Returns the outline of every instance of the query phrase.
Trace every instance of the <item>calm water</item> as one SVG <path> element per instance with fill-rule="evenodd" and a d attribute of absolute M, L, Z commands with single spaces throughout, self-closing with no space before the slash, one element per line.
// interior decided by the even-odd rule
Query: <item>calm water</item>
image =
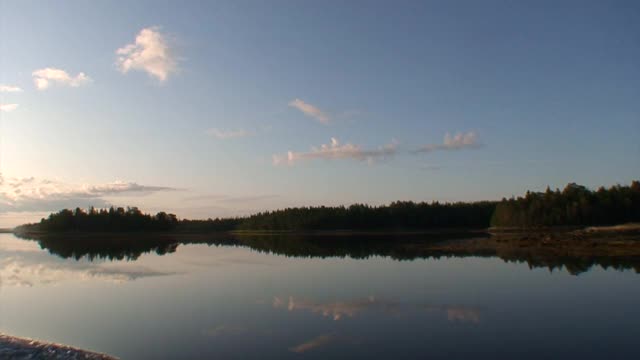
<path fill-rule="evenodd" d="M 605 270 L 597 265 L 576 276 L 563 269 L 532 268 L 526 263 L 506 262 L 496 257 L 424 258 L 400 261 L 392 257 L 372 255 L 362 259 L 332 256 L 288 256 L 262 252 L 243 246 L 192 244 L 130 255 L 93 258 L 66 250 L 41 248 L 41 243 L 4 234 L 0 235 L 0 331 L 11 335 L 30 337 L 104 352 L 126 359 L 273 358 L 481 358 L 609 358 L 632 358 L 636 356 L 640 321 L 640 276 L 633 270 Z"/>

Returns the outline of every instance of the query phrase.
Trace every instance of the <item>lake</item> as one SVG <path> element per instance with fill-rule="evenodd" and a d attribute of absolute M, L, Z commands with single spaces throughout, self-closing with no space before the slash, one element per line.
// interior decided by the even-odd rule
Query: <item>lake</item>
<path fill-rule="evenodd" d="M 124 359 L 291 358 L 419 358 L 442 359 L 461 358 L 490 359 L 499 358 L 538 359 L 543 358 L 624 359 L 636 357 L 640 320 L 640 277 L 633 265 L 616 269 L 591 263 L 578 271 L 560 261 L 552 266 L 537 266 L 535 259 L 510 261 L 494 256 L 411 256 L 406 247 L 400 253 L 373 240 L 377 251 L 367 251 L 362 239 L 343 248 L 319 237 L 302 243 L 278 239 L 243 243 L 223 240 L 208 242 L 179 242 L 160 247 L 142 242 L 135 251 L 123 251 L 113 245 L 97 250 L 74 247 L 63 242 L 23 240 L 11 234 L 0 234 L 0 332 L 104 352 Z M 329 242 L 331 251 L 321 246 Z"/>

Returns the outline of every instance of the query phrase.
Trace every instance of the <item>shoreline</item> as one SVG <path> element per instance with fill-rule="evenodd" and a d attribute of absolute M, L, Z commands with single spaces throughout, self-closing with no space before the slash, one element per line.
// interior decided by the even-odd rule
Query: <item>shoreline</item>
<path fill-rule="evenodd" d="M 12 359 L 58 359 L 62 360 L 66 359 L 83 360 L 119 360 L 119 358 L 102 353 L 85 350 L 62 344 L 41 341 L 28 338 L 22 338 L 0 333 L 0 357 Z"/>
<path fill-rule="evenodd" d="M 5 231 L 20 237 L 59 236 L 82 237 L 91 236 L 100 238 L 117 236 L 127 237 L 131 236 L 144 237 L 170 237 L 174 236 L 187 237 L 224 235 L 243 236 L 272 235 L 319 236 L 393 236 L 426 235 L 492 235 L 519 234 L 593 234 L 600 233 L 604 234 L 617 233 L 640 232 L 640 223 L 628 223 L 624 224 L 597 226 L 565 226 L 543 227 L 498 227 L 476 228 L 444 228 L 422 229 L 369 229 L 365 230 L 355 229 L 309 230 L 237 230 L 215 231 L 152 231 L 148 232 L 142 231 L 95 231 L 72 231 L 58 232 L 36 231 Z"/>

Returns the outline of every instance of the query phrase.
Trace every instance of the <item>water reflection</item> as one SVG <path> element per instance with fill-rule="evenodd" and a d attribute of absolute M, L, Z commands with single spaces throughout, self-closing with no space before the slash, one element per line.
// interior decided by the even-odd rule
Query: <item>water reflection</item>
<path fill-rule="evenodd" d="M 340 320 L 346 317 L 353 317 L 365 311 L 378 309 L 386 312 L 390 312 L 399 307 L 399 304 L 394 302 L 376 300 L 374 296 L 371 296 L 366 299 L 323 303 L 319 303 L 309 300 L 296 299 L 291 295 L 286 302 L 282 297 L 274 297 L 273 304 L 273 308 L 285 308 L 291 311 L 303 310 L 304 311 L 310 311 L 311 313 L 320 314 L 325 317 L 330 317 L 334 320 Z"/>
<path fill-rule="evenodd" d="M 293 347 L 289 348 L 290 351 L 296 353 L 302 353 L 310 351 L 340 341 L 346 341 L 346 339 L 342 338 L 335 334 L 324 334 L 311 339 Z"/>
<path fill-rule="evenodd" d="M 99 280 L 116 283 L 121 283 L 145 277 L 154 277 L 174 274 L 172 272 L 158 271 L 144 266 L 133 264 L 127 264 L 123 266 L 109 262 L 80 259 L 76 261 L 66 261 L 60 257 L 53 257 L 42 251 L 36 242 L 29 242 L 9 237 L 3 237 L 0 249 L 2 256 L 0 260 L 0 284 L 4 286 L 11 286 L 30 287 L 40 285 L 55 284 L 66 281 L 78 280 L 83 281 Z"/>
<path fill-rule="evenodd" d="M 116 268 L 111 268 L 107 265 L 88 263 L 53 262 L 42 256 L 30 256 L 28 257 L 11 257 L 0 260 L 0 277 L 2 285 L 13 286 L 30 286 L 52 284 L 64 281 L 73 280 L 102 280 L 116 283 L 120 283 L 129 281 L 144 277 L 160 276 L 172 274 L 157 271 L 142 267 Z"/>
<path fill-rule="evenodd" d="M 249 330 L 247 327 L 238 325 L 221 325 L 210 329 L 206 329 L 202 331 L 202 335 L 207 337 L 214 338 L 224 336 L 234 336 L 246 334 Z"/>
<path fill-rule="evenodd" d="M 495 358 L 497 350 L 501 358 L 624 358 L 636 348 L 639 291 L 636 273 L 595 270 L 576 279 L 565 271 L 552 274 L 503 261 L 523 261 L 531 264 L 546 263 L 571 269 L 581 263 L 602 265 L 615 260 L 632 267 L 637 259 L 624 263 L 621 256 L 595 258 L 563 255 L 506 242 L 496 246 L 494 239 L 484 237 L 468 239 L 474 247 L 456 247 L 457 239 L 431 239 L 418 236 L 392 239 L 381 237 L 336 237 L 172 235 L 121 238 L 111 236 L 83 237 L 76 234 L 64 237 L 21 240 L 10 235 L 0 236 L 1 330 L 8 333 L 89 348 L 128 359 L 267 358 L 424 358 Z M 594 351 L 589 344 L 605 344 Z"/>
<path fill-rule="evenodd" d="M 275 297 L 272 304 L 274 308 L 286 309 L 291 312 L 296 311 L 307 311 L 311 313 L 331 318 L 335 321 L 347 318 L 354 318 L 368 311 L 377 311 L 382 313 L 398 315 L 414 311 L 425 310 L 430 313 L 441 313 L 445 314 L 448 321 L 457 322 L 465 322 L 480 323 L 480 309 L 476 307 L 472 307 L 456 305 L 426 305 L 408 304 L 395 301 L 383 300 L 377 299 L 374 295 L 364 299 L 357 299 L 344 301 L 324 302 L 324 303 L 306 299 L 298 299 L 290 295 L 287 301 L 282 297 Z"/>
<path fill-rule="evenodd" d="M 434 311 L 438 312 L 439 311 L 446 312 L 447 320 L 453 322 L 463 322 L 480 323 L 480 310 L 476 308 L 471 307 L 455 306 L 425 306 L 426 310 L 430 312 Z"/>
<path fill-rule="evenodd" d="M 236 246 L 247 247 L 259 252 L 290 257 L 317 258 L 346 257 L 356 259 L 365 259 L 376 256 L 392 258 L 396 260 L 435 259 L 446 257 L 498 257 L 507 262 L 525 263 L 531 268 L 546 268 L 551 271 L 565 270 L 574 275 L 579 275 L 595 266 L 620 270 L 633 269 L 640 274 L 640 253 L 636 249 L 632 252 L 601 250 L 595 252 L 588 248 L 598 244 L 587 244 L 573 252 L 562 245 L 557 247 L 542 246 L 537 242 L 527 240 L 528 236 L 523 234 L 521 238 L 500 239 L 478 234 L 461 234 L 436 237 L 432 235 L 374 236 L 327 236 L 273 235 L 189 234 L 137 235 L 132 236 L 112 235 L 72 235 L 37 236 L 31 239 L 37 241 L 40 247 L 62 258 L 94 260 L 137 260 L 142 254 L 151 253 L 162 255 L 174 253 L 180 245 L 195 244 L 206 244 L 210 246 Z M 457 240 L 469 235 L 464 243 Z"/>

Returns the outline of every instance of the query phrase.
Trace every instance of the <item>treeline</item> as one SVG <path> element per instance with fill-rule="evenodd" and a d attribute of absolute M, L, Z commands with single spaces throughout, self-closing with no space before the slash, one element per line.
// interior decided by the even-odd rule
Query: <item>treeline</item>
<path fill-rule="evenodd" d="M 492 226 L 503 227 L 581 226 L 594 225 L 610 225 L 640 221 L 640 181 L 633 181 L 630 186 L 623 186 L 617 185 L 607 188 L 601 187 L 595 191 L 590 190 L 583 186 L 572 183 L 568 184 L 561 192 L 558 188 L 554 192 L 548 187 L 545 192 L 529 192 L 523 197 L 504 199 L 497 204 L 491 222 Z"/>
<path fill-rule="evenodd" d="M 409 201 L 401 201 L 382 206 L 371 206 L 362 204 L 334 207 L 305 207 L 263 212 L 252 215 L 240 222 L 238 226 L 238 230 L 337 230 L 341 229 L 358 230 L 403 229 L 456 228 L 481 228 L 488 227 L 491 216 L 495 208 L 495 202 L 451 203 L 417 203 Z"/>
<path fill-rule="evenodd" d="M 39 231 L 48 232 L 78 231 L 95 232 L 124 232 L 147 231 L 167 231 L 174 230 L 177 226 L 179 222 L 176 215 L 160 212 L 155 215 L 145 214 L 135 207 L 100 209 L 92 208 L 86 211 L 82 209 L 78 208 L 74 210 L 65 209 L 50 215 L 47 219 L 43 218 L 39 223 L 23 225 L 17 228 L 17 232 Z"/>
<path fill-rule="evenodd" d="M 24 232 L 33 231 L 55 232 L 70 231 L 124 232 L 147 231 L 214 232 L 240 230 L 279 231 L 328 230 L 408 230 L 448 228 L 525 227 L 604 225 L 619 224 L 629 222 L 640 222 L 640 181 L 633 181 L 630 186 L 615 185 L 607 189 L 602 187 L 594 191 L 573 183 L 567 185 L 562 191 L 548 189 L 541 193 L 527 192 L 524 197 L 505 199 L 499 202 L 488 201 L 464 203 L 453 203 L 397 201 L 385 206 L 373 206 L 360 204 L 332 207 L 302 207 L 263 212 L 246 217 L 199 220 L 178 220 L 175 215 L 162 212 L 155 215 L 145 214 L 135 207 L 122 208 L 62 210 L 35 224 L 23 225 L 16 230 Z"/>

